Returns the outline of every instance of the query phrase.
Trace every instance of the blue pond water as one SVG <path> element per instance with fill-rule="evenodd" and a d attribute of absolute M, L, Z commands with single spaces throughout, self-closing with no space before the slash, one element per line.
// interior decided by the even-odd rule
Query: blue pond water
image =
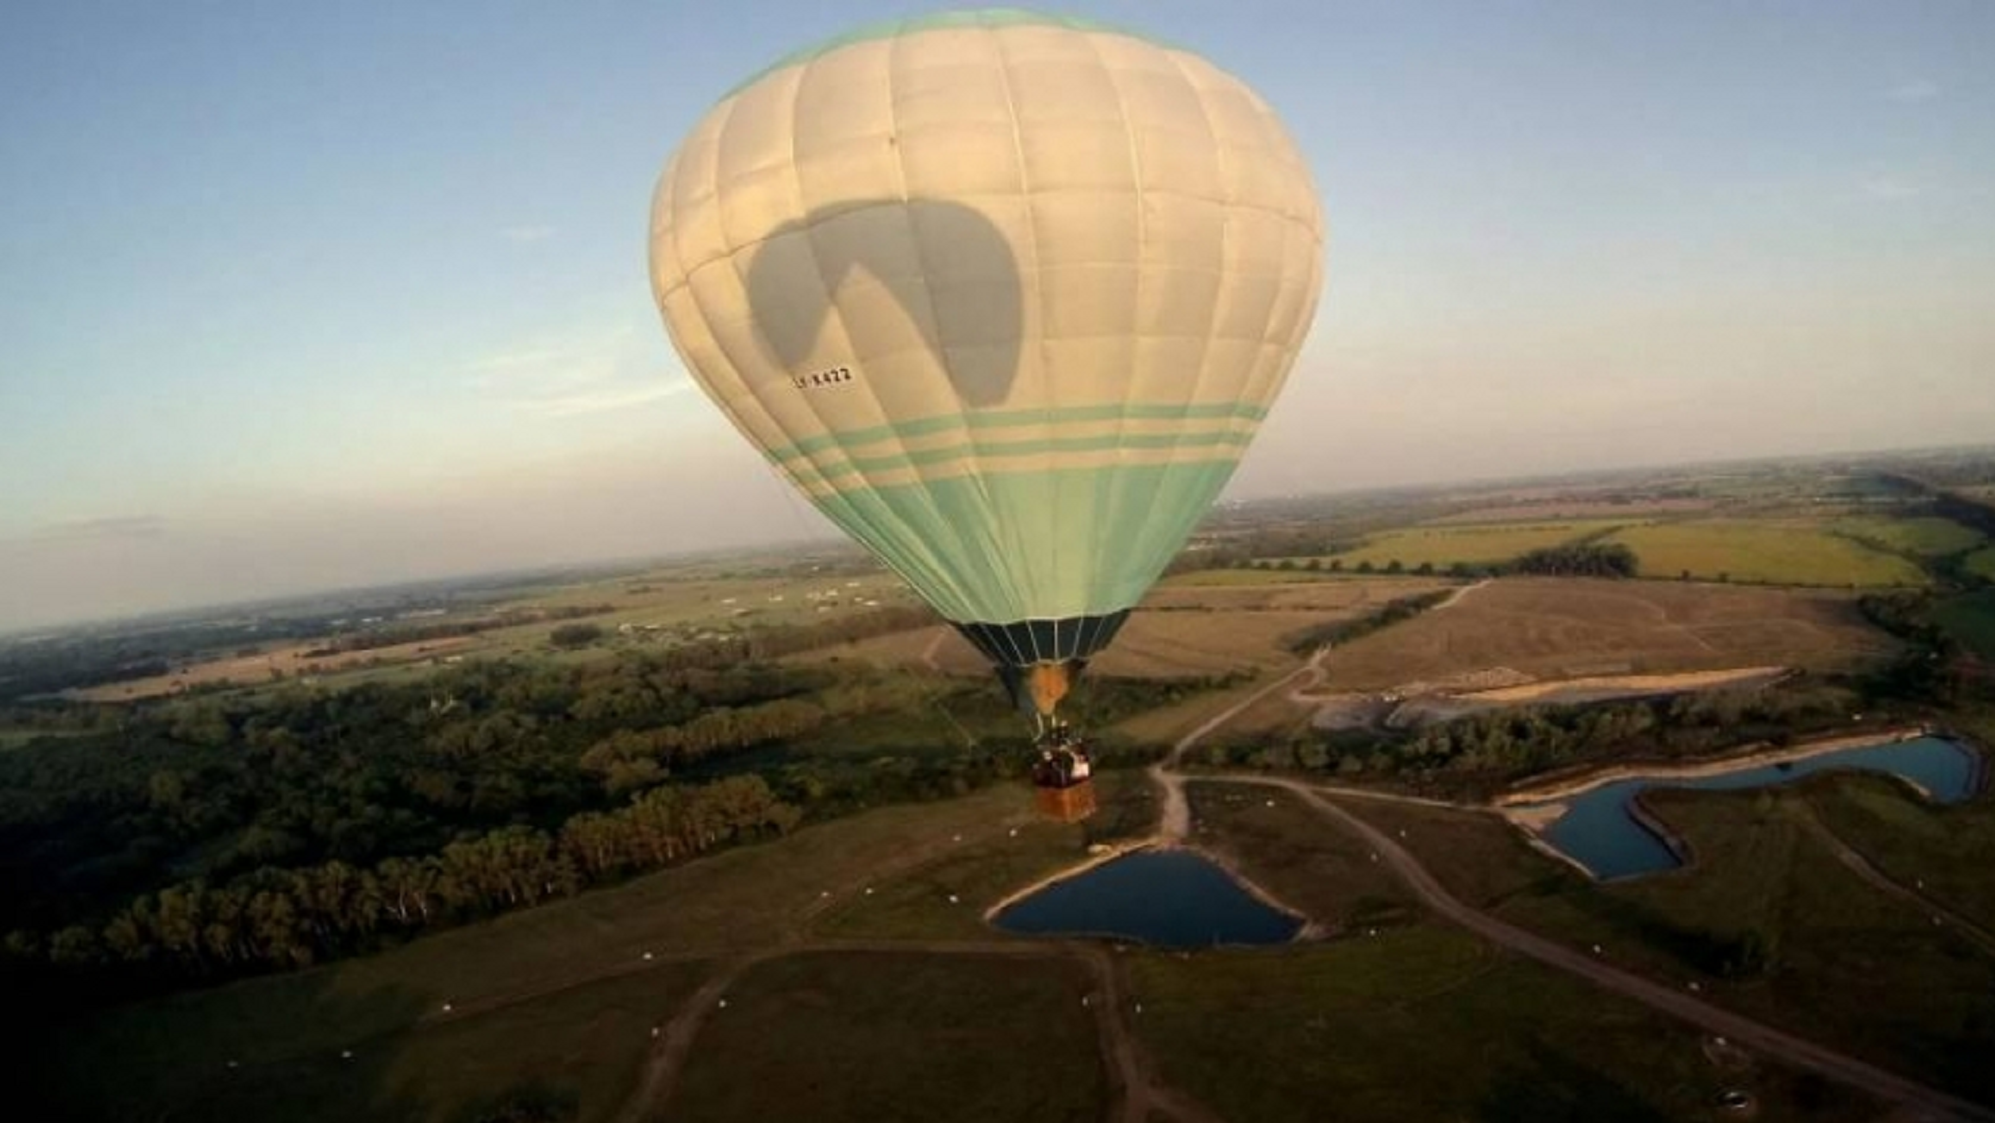
<path fill-rule="evenodd" d="M 1703 777 L 1634 777 L 1605 784 L 1565 800 L 1569 811 L 1542 833 L 1544 841 L 1586 866 L 1604 880 L 1675 869 L 1679 864 L 1670 848 L 1632 815 L 1631 800 L 1646 788 L 1733 790 L 1779 785 L 1827 770 L 1860 770 L 1895 774 L 1914 782 L 1939 803 L 1956 803 L 1971 794 L 1979 764 L 1971 751 L 1949 741 L 1928 737 L 1886 744 L 1856 747 L 1776 765 L 1762 765 Z"/>
<path fill-rule="evenodd" d="M 1278 944 L 1292 939 L 1300 927 L 1300 920 L 1255 898 L 1226 871 L 1195 852 L 1183 850 L 1145 850 L 1122 856 L 1038 891 L 999 912 L 992 921 L 1004 931 L 1040 935 L 1110 935 L 1175 949 L 1220 944 Z"/>

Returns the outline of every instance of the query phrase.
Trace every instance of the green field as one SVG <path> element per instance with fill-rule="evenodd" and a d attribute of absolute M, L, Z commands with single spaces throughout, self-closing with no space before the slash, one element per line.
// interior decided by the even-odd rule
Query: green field
<path fill-rule="evenodd" d="M 1901 884 L 1917 886 L 1971 921 L 1995 931 L 1995 880 L 1986 875 L 1995 865 L 1995 800 L 1985 798 L 1954 807 L 1938 807 L 1906 799 L 1902 787 L 1882 777 L 1858 776 L 1836 785 L 1809 788 L 1810 803 L 1821 820 L 1840 838 Z"/>
<path fill-rule="evenodd" d="M 1198 843 L 1224 858 L 1227 863 L 1288 908 L 1310 917 L 1326 932 L 1343 932 L 1411 922 L 1419 915 L 1403 885 L 1370 856 L 1368 848 L 1355 836 L 1328 826 L 1320 813 L 1291 793 L 1252 786 L 1199 781 L 1187 784 Z"/>
<path fill-rule="evenodd" d="M 413 941 L 403 948 L 306 972 L 262 978 L 128 1005 L 65 1027 L 43 1039 L 57 1050 L 33 1070 L 52 1083 L 34 1091 L 67 1109 L 64 1118 L 130 1119 L 130 1105 L 144 1103 L 158 1116 L 208 1117 L 202 1105 L 226 1087 L 231 1059 L 244 1071 L 316 1072 L 346 1048 L 357 1054 L 342 1079 L 356 1086 L 316 1118 L 373 1119 L 380 1104 L 431 1104 L 433 1118 L 453 1119 L 472 1105 L 452 1100 L 480 1082 L 404 1064 L 404 1056 L 431 1056 L 417 1047 L 449 1022 L 417 1030 L 416 1021 L 450 1002 L 461 1013 L 492 1007 L 489 1034 L 514 1040 L 499 1056 L 529 1056 L 542 1047 L 543 1018 L 565 1019 L 562 995 L 608 982 L 603 995 L 650 985 L 638 981 L 670 956 L 711 957 L 764 947 L 806 932 L 815 913 L 885 881 L 897 868 L 909 876 L 958 845 L 1039 851 L 1062 844 L 1078 860 L 1085 838 L 1081 828 L 1038 821 L 1024 787 L 1005 785 L 949 802 L 892 807 L 802 830 L 778 842 L 735 849 L 607 889 Z M 630 1076 L 593 1069 L 554 1091 L 580 1095 Z M 674 966 L 657 984 L 668 992 L 685 981 Z M 242 1104 L 256 1119 L 282 1116 L 253 1110 L 262 1102 L 254 1092 Z"/>
<path fill-rule="evenodd" d="M 1995 546 L 1990 546 L 1976 551 L 1965 558 L 1962 564 L 1969 573 L 1991 582 L 1995 582 Z"/>
<path fill-rule="evenodd" d="M 159 1118 L 162 1103 L 182 1106 L 187 1117 L 213 1121 L 327 1123 L 361 1120 L 458 1123 L 468 1118 L 528 1118 L 500 1114 L 506 1106 L 538 1101 L 561 1106 L 579 1123 L 613 1119 L 636 1088 L 640 1066 L 652 1043 L 649 1028 L 666 1020 L 706 974 L 704 963 L 678 963 L 575 988 L 529 1003 L 444 1018 L 418 1028 L 336 1043 L 316 1041 L 312 1022 L 339 1022 L 351 1011 L 334 1003 L 316 1003 L 283 1022 L 246 1003 L 240 1013 L 266 1037 L 293 1047 L 274 1051 L 247 1039 L 224 1060 L 215 1056 L 216 1035 L 174 1036 L 139 1021 L 126 1022 L 122 1036 L 100 1034 L 65 1058 L 72 1087 L 90 1089 L 70 1108 L 109 1119 Z M 151 1079 L 133 1085 L 125 1078 L 137 1066 Z M 116 1072 L 117 1080 L 92 1080 Z"/>
<path fill-rule="evenodd" d="M 726 1008 L 712 1012 L 688 1058 L 684 1076 L 660 1117 L 683 1123 L 759 1120 L 866 1121 L 1089 1121 L 1102 1118 L 1108 1090 L 1092 1016 L 1082 1000 L 1094 987 L 1083 967 L 1072 959 L 868 953 L 800 955 L 758 966 L 729 990 Z"/>
<path fill-rule="evenodd" d="M 1915 908 L 1859 880 L 1803 825 L 1801 803 L 1854 781 L 1829 776 L 1792 789 L 1732 793 L 1664 791 L 1646 797 L 1659 816 L 1686 840 L 1698 863 L 1693 869 L 1598 886 L 1526 849 L 1515 831 L 1490 817 L 1345 800 L 1345 806 L 1383 828 L 1408 830 L 1407 843 L 1450 888 L 1511 922 L 1578 947 L 1599 946 L 1607 959 L 1656 977 L 1695 980 L 1712 1000 L 1973 1099 L 1995 1097 L 1995 1077 L 1980 1060 L 1995 1044 L 1995 961 Z M 1986 858 L 1980 851 L 1939 848 L 1923 852 L 1963 881 L 1986 880 Z M 1976 818 L 1992 813 L 1985 802 L 1941 813 L 1923 809 L 1899 789 L 1888 794 L 1904 815 Z"/>
<path fill-rule="evenodd" d="M 1960 553 L 1979 545 L 1985 538 L 1980 532 L 1947 519 L 1935 517 L 1897 519 L 1872 517 L 1837 520 L 1828 528 L 1833 532 L 1897 552 L 1926 557 L 1940 557 Z"/>
<path fill-rule="evenodd" d="M 1983 659 L 1995 659 L 1995 589 L 1983 589 L 1976 592 L 1953 597 L 1939 603 L 1933 611 L 1937 622 L 1953 639 Z"/>
<path fill-rule="evenodd" d="M 1783 523 L 1736 520 L 1713 520 L 1665 523 L 1634 527 L 1614 533 L 1608 540 L 1625 544 L 1636 552 L 1643 577 L 1671 578 L 1687 572 L 1694 579 L 1813 586 L 1922 586 L 1928 579 L 1915 563 L 1828 532 L 1821 524 L 1806 522 Z"/>
<path fill-rule="evenodd" d="M 42 738 L 79 736 L 80 734 L 69 731 L 55 731 L 36 729 L 10 729 L 0 728 L 0 752 L 25 745 Z"/>
<path fill-rule="evenodd" d="M 1078 859 L 1071 834 L 1057 830 L 1025 831 L 983 844 L 954 846 L 913 872 L 880 880 L 824 912 L 812 923 L 812 934 L 832 938 L 954 939 L 979 940 L 991 938 L 994 930 L 982 920 L 984 913 L 1022 886 L 1033 884 L 1074 865 Z M 1100 810 L 1088 823 L 1089 837 L 1111 842 L 1147 835 L 1154 829 L 1157 815 L 1156 790 L 1142 771 L 1124 770 L 1100 773 L 1095 781 Z"/>
<path fill-rule="evenodd" d="M 1427 1119 L 1644 1121 L 1717 1118 L 1712 1102 L 1725 1089 L 1748 1089 L 1760 1102 L 1759 1119 L 1874 1119 L 1876 1108 L 1848 1091 L 1757 1064 L 1737 1068 L 1707 1056 L 1695 1031 L 1527 961 L 1499 954 L 1457 930 L 1423 924 L 1274 954 L 1181 957 L 1147 953 L 1131 958 L 1129 997 L 1137 1035 L 1177 1087 L 1222 1119 L 1261 1123 Z"/>
<path fill-rule="evenodd" d="M 1442 570 L 1453 564 L 1484 565 L 1507 561 L 1534 550 L 1554 546 L 1630 524 L 1628 520 L 1575 520 L 1554 522 L 1419 527 L 1389 531 L 1369 537 L 1360 548 L 1334 556 L 1348 570 L 1367 562 L 1380 570 L 1396 560 L 1407 570 L 1426 564 Z"/>

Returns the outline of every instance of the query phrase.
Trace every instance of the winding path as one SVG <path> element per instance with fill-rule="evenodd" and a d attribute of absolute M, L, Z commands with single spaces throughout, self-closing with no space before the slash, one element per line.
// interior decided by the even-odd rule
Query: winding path
<path fill-rule="evenodd" d="M 1953 1096 L 1847 1055 L 1700 1000 L 1482 912 L 1450 894 L 1412 853 L 1375 827 L 1326 798 L 1328 786 L 1250 774 L 1219 773 L 1211 779 L 1286 789 L 1344 828 L 1366 841 L 1429 910 L 1498 946 L 1573 975 L 1660 1012 L 1757 1049 L 1774 1058 L 1906 1106 L 1929 1118 L 1995 1122 L 1995 1111 Z M 1186 751 L 1249 707 L 1299 679 L 1310 679 L 1304 691 L 1321 683 L 1326 646 L 1315 651 L 1305 664 L 1206 721 L 1177 741 L 1168 757 L 1149 771 L 1164 793 L 1158 838 L 1163 845 L 1180 845 L 1190 831 L 1189 806 L 1178 764 Z M 1899 886 L 1816 822 L 1816 827 L 1842 860 L 1866 880 L 1930 905 L 1925 897 Z M 1482 582 L 1459 590 L 1435 610 L 1450 607 Z M 1973 938 L 1990 935 L 1970 923 L 1959 927 Z M 1383 794 L 1349 789 L 1338 793 L 1377 799 Z M 1411 797 L 1383 796 L 1393 801 L 1433 803 Z"/>
<path fill-rule="evenodd" d="M 1252 774 L 1215 773 L 1211 780 L 1285 789 L 1369 845 L 1430 911 L 1494 944 L 1775 1058 L 1907 1107 L 1923 1119 L 1960 1119 L 1995 1123 L 1995 1112 L 1786 1032 L 1713 1005 L 1492 916 L 1455 898 L 1412 854 L 1385 833 L 1328 799 L 1330 795 L 1456 807 L 1437 801 Z M 1220 1123 L 1210 1111 L 1159 1081 L 1127 1024 L 1115 962 L 1101 945 L 1075 942 L 982 941 L 806 940 L 800 933 L 781 943 L 734 958 L 682 1005 L 665 1026 L 618 1123 L 662 1118 L 696 1037 L 731 985 L 753 966 L 782 956 L 820 952 L 863 952 L 1076 959 L 1094 975 L 1102 1001 L 1090 1003 L 1111 1088 L 1108 1117 L 1122 1123 L 1149 1123 L 1163 1117 L 1182 1123 Z M 1166 759 L 1148 769 L 1162 796 L 1157 844 L 1180 846 L 1191 831 L 1191 815 L 1178 762 L 1188 750 L 1251 706 L 1305 678 L 1308 690 L 1321 683 L 1326 645 L 1300 666 L 1216 714 L 1176 741 Z M 1929 899 L 1898 885 L 1816 823 L 1839 857 L 1866 880 L 1931 905 Z M 1452 606 L 1481 583 L 1463 587 L 1435 610 Z M 1976 938 L 1990 934 L 1963 922 L 1958 927 Z M 932 665 L 936 643 L 923 656 Z"/>
<path fill-rule="evenodd" d="M 1453 896 L 1406 850 L 1386 834 L 1327 799 L 1322 793 L 1304 782 L 1277 778 L 1226 776 L 1227 781 L 1277 787 L 1290 791 L 1370 844 L 1423 903 L 1436 914 L 1504 948 L 1581 978 L 1656 1010 L 1757 1049 L 1770 1056 L 1928 1114 L 1932 1118 L 1995 1121 L 1994 1111 L 1893 1074 L 1873 1065 L 1710 1004 L 1488 915 Z"/>
<path fill-rule="evenodd" d="M 1839 836 L 1807 804 L 1796 805 L 1794 813 L 1804 827 L 1846 867 L 1867 883 L 1884 892 L 1907 902 L 1933 917 L 1935 922 L 1948 925 L 1986 952 L 1995 955 L 1995 933 L 1937 901 L 1917 887 L 1908 886 L 1887 874 Z"/>

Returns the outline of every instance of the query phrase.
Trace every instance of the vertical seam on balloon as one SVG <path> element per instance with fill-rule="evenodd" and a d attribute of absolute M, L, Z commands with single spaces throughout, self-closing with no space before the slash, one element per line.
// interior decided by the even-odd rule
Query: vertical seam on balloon
<path fill-rule="evenodd" d="M 1201 88 L 1184 65 L 1184 60 L 1175 52 L 1165 50 L 1165 56 L 1193 96 L 1212 146 L 1215 168 L 1221 180 L 1217 194 L 1223 198 L 1218 277 L 1219 283 L 1201 341 L 1199 368 L 1186 401 L 1185 417 L 1189 418 L 1192 406 L 1202 400 L 1202 392 L 1211 375 L 1214 337 L 1230 271 L 1227 264 L 1233 221 L 1234 201 L 1226 184 L 1225 148 Z M 1186 463 L 1183 457 L 1185 428 L 1181 428 L 1176 442 L 1162 470 L 1168 472 Z M 1202 510 L 1195 513 L 1183 533 L 1190 534 L 1208 513 Z"/>
<path fill-rule="evenodd" d="M 1022 127 L 1010 72 L 1011 62 L 1001 29 L 991 28 L 985 32 L 991 37 L 998 56 L 998 74 L 1005 98 L 1019 176 L 1020 198 L 1026 208 L 1027 230 L 1032 250 L 1032 273 L 1037 291 L 1039 364 L 1042 388 L 1042 433 L 1049 439 L 1052 435 L 1053 382 L 1047 352 L 1049 319 L 1046 306 L 1045 271 L 1027 157 L 1022 135 Z M 1049 513 L 1056 509 L 1057 492 L 1054 475 L 1049 471 L 1042 477 L 1046 482 Z M 1050 573 L 1058 574 L 1058 533 L 1048 533 L 1047 538 L 1051 558 Z M 1028 565 L 1025 580 L 1033 593 L 1039 592 Z M 1049 516 L 1047 525 L 1057 528 L 1057 520 Z M 1057 582 L 1052 592 L 1059 592 Z M 1029 556 L 1021 550 L 1021 558 Z M 1021 317 L 1024 304 L 1021 299 Z"/>
<path fill-rule="evenodd" d="M 715 351 L 727 365 L 735 382 L 740 383 L 745 400 L 762 405 L 754 396 L 743 368 L 712 329 L 712 319 L 697 287 L 691 283 L 692 273 L 686 267 L 677 231 L 680 224 L 675 221 L 671 245 L 674 261 L 688 297 L 699 310 L 703 328 L 712 340 Z M 728 126 L 739 104 L 739 98 L 725 102 L 724 116 L 713 131 L 716 155 L 713 165 L 709 193 L 725 252 L 719 260 L 726 260 L 730 252 L 719 196 L 720 164 L 718 154 Z M 782 486 L 789 486 L 797 478 L 787 467 L 779 465 L 765 455 L 763 461 Z M 720 395 L 709 395 L 732 421 L 738 412 Z M 761 412 L 773 431 L 782 432 L 782 427 L 765 407 Z M 737 428 L 759 448 L 760 442 L 754 438 L 752 430 L 736 421 Z M 689 376 L 698 377 L 692 363 L 687 362 Z M 673 197 L 676 212 L 678 197 L 675 183 Z"/>
<path fill-rule="evenodd" d="M 715 351 L 727 365 L 741 389 L 743 401 L 757 406 L 772 432 L 783 433 L 784 427 L 754 393 L 744 366 L 730 353 L 717 332 L 712 330 L 712 317 L 700 297 L 697 287 L 691 284 L 691 274 L 683 269 L 683 260 L 676 236 L 673 240 L 674 256 L 681 268 L 689 298 L 699 309 L 703 327 L 713 343 Z M 740 103 L 738 98 L 727 103 L 723 118 L 714 131 L 715 158 L 709 195 L 720 229 L 723 254 L 706 265 L 725 261 L 729 269 L 734 271 L 734 256 L 738 251 L 728 238 L 721 200 L 720 185 L 721 169 L 718 155 L 727 130 Z M 816 505 L 800 473 L 785 464 L 777 464 L 765 454 L 762 459 L 780 488 L 796 488 Z M 722 396 L 709 395 L 752 444 L 761 447 L 751 429 L 736 420 L 739 411 Z M 811 474 L 823 479 L 822 465 L 810 461 Z M 847 520 L 833 518 L 842 528 Z"/>
<path fill-rule="evenodd" d="M 1281 291 L 1289 281 L 1289 261 L 1294 243 L 1291 228 L 1304 225 L 1300 217 L 1283 212 L 1269 211 L 1280 218 L 1284 227 L 1283 263 L 1275 299 L 1271 301 L 1260 334 L 1260 345 L 1263 350 L 1277 343 L 1270 336 L 1280 307 Z M 1271 399 L 1285 381 L 1288 370 L 1299 353 L 1300 348 L 1283 345 L 1279 349 L 1287 353 L 1286 359 L 1278 355 L 1265 379 L 1251 379 L 1246 388 L 1254 400 Z M 1271 139 L 1293 152 L 1293 146 L 1270 109 L 1255 96 L 1253 102 L 1255 113 L 1263 131 L 1263 143 Z"/>
<path fill-rule="evenodd" d="M 860 483 L 871 493 L 877 509 L 888 513 L 902 532 L 897 535 L 881 530 L 878 545 L 868 543 L 877 557 L 904 580 L 918 589 L 925 585 L 946 593 L 958 608 L 965 607 L 959 590 L 918 534 L 878 490 L 866 484 L 862 474 Z M 806 197 L 797 154 L 798 114 L 806 79 L 818 60 L 812 59 L 798 67 L 796 83 L 791 93 L 788 118 L 790 155 L 789 164 L 799 206 L 806 219 L 813 209 Z M 833 300 L 816 247 L 812 225 L 805 223 L 801 230 L 814 273 L 822 290 L 827 319 L 835 320 L 850 352 L 851 335 Z M 823 432 L 833 432 L 814 400 L 806 394 L 802 401 Z M 813 455 L 808 457 L 822 475 L 824 467 Z M 926 575 L 934 580 L 919 581 L 916 575 Z M 856 500 L 846 496 L 847 504 L 856 504 Z M 825 451 L 836 452 L 835 445 Z M 893 550 L 884 547 L 892 542 Z"/>
<path fill-rule="evenodd" d="M 919 273 L 918 280 L 924 298 L 935 358 L 956 400 L 959 413 L 965 411 L 965 403 L 953 378 L 934 300 L 926 272 L 927 262 L 924 244 L 914 221 L 908 189 L 904 149 L 899 142 L 900 130 L 896 104 L 894 74 L 901 38 L 898 34 L 887 41 L 886 79 L 888 124 L 894 147 L 893 161 L 900 198 L 900 212 L 915 253 Z M 960 546 L 971 547 L 964 555 L 973 556 L 979 569 L 996 578 L 993 585 L 1004 586 L 1009 600 L 1023 610 L 1025 600 L 1019 596 L 1007 567 L 996 562 L 1002 556 L 991 530 L 998 522 L 992 496 L 982 476 L 973 436 L 969 443 L 971 468 L 967 475 L 982 504 L 983 520 L 973 531 L 986 549 L 978 553 L 962 528 L 953 527 Z M 948 525 L 925 482 L 917 486 L 940 525 Z M 886 412 L 869 378 L 861 378 L 885 418 Z M 895 441 L 904 456 L 910 453 L 906 437 L 896 433 Z M 966 597 L 963 607 L 972 608 Z M 975 607 L 988 609 L 988 604 Z"/>
<path fill-rule="evenodd" d="M 1116 77 L 1093 34 L 1083 33 L 1115 100 L 1128 152 L 1137 230 L 1136 260 L 1134 264 L 1135 286 L 1132 329 L 1140 329 L 1144 306 L 1142 300 L 1148 232 L 1143 168 L 1132 117 Z M 1080 607 L 1083 614 L 1127 606 L 1107 603 L 1124 599 L 1121 566 L 1105 566 L 1103 559 L 1108 550 L 1111 519 L 1098 516 L 1088 562 L 1089 584 Z M 1117 464 L 1108 471 L 1107 495 L 1098 514 L 1119 513 L 1133 475 L 1121 465 L 1121 444 L 1127 429 L 1129 397 L 1142 364 L 1141 331 L 1133 330 L 1123 387 L 1122 409 L 1116 427 Z M 1106 588 L 1095 587 L 1109 577 Z"/>

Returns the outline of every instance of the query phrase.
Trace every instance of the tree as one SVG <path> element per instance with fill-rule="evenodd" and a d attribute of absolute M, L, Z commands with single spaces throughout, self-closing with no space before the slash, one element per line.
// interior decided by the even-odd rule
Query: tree
<path fill-rule="evenodd" d="M 604 630 L 598 625 L 587 623 L 567 623 L 555 627 L 549 634 L 550 642 L 557 647 L 565 649 L 575 649 L 595 643 L 605 635 Z"/>

